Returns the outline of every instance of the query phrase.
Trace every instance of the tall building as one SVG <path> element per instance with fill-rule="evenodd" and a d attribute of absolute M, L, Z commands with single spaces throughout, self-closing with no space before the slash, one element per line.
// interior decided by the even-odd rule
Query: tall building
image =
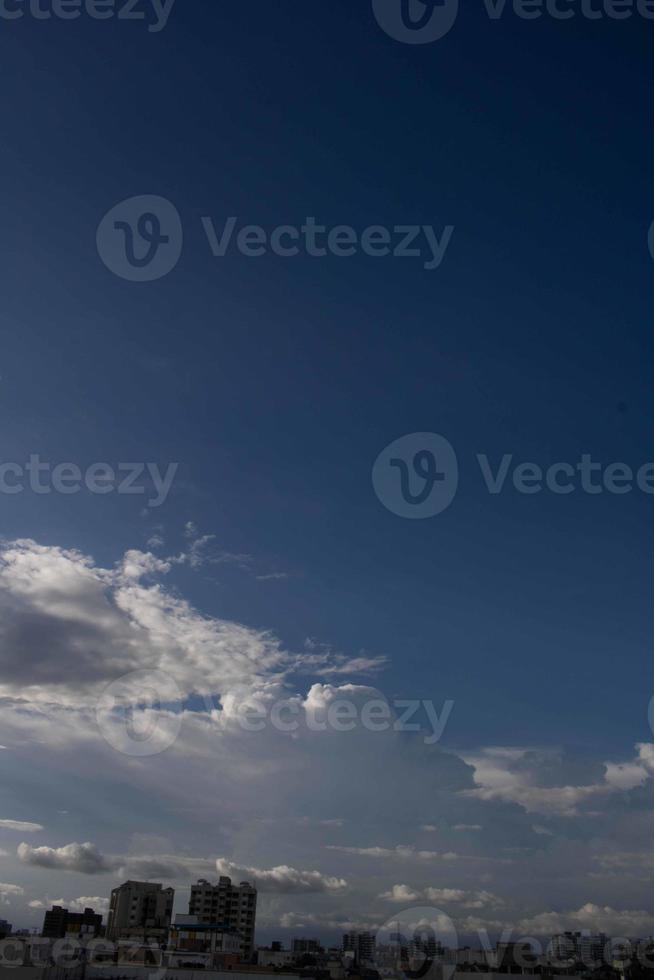
<path fill-rule="evenodd" d="M 0 939 L 5 938 L 11 934 L 12 930 L 12 925 L 4 919 L 0 919 Z"/>
<path fill-rule="evenodd" d="M 376 941 L 375 935 L 369 932 L 351 932 L 343 935 L 343 952 L 352 952 L 357 964 L 371 963 L 374 959 Z"/>
<path fill-rule="evenodd" d="M 163 888 L 162 884 L 135 881 L 131 880 L 112 890 L 107 925 L 107 938 L 117 940 L 123 930 L 146 929 L 168 929 L 171 922 L 174 898 L 174 888 Z"/>
<path fill-rule="evenodd" d="M 192 885 L 189 903 L 189 915 L 196 916 L 201 923 L 214 923 L 224 925 L 241 934 L 243 944 L 242 953 L 244 960 L 248 961 L 253 957 L 257 896 L 257 889 L 247 882 L 242 882 L 237 886 L 232 884 L 231 878 L 222 875 L 217 884 L 213 884 L 202 878 L 196 884 Z"/>
<path fill-rule="evenodd" d="M 68 935 L 73 934 L 90 936 L 94 937 L 100 935 L 102 924 L 102 915 L 95 913 L 93 909 L 86 907 L 82 913 L 71 912 L 67 909 L 55 905 L 45 913 L 42 931 L 42 937 L 53 938 L 63 938 Z"/>

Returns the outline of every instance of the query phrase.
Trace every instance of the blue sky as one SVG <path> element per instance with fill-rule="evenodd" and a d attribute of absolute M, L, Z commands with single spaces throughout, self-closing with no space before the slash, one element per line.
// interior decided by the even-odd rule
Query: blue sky
<path fill-rule="evenodd" d="M 474 892 L 490 872 L 480 865 L 453 882 L 443 869 L 388 868 L 379 882 L 363 856 L 324 848 L 426 846 L 415 837 L 422 824 L 494 826 L 477 850 L 480 862 L 496 860 L 520 824 L 529 855 L 488 887 L 508 904 L 535 874 L 543 876 L 533 913 L 567 914 L 588 902 L 649 914 L 646 891 L 625 872 L 599 883 L 588 863 L 564 886 L 547 878 L 543 841 L 565 866 L 571 839 L 597 840 L 592 860 L 612 847 L 626 860 L 626 810 L 646 833 L 649 788 L 648 724 L 652 497 L 637 491 L 624 495 L 487 493 L 476 459 L 576 463 L 583 454 L 636 467 L 654 459 L 650 427 L 653 268 L 646 237 L 654 215 L 649 144 L 652 85 L 648 20 L 524 21 L 509 12 L 492 23 L 481 6 L 465 5 L 449 35 L 434 44 L 404 45 L 383 33 L 367 2 L 216 4 L 178 1 L 164 30 L 151 34 L 140 21 L 4 21 L 0 41 L 7 99 L 3 111 L 2 461 L 24 463 L 32 453 L 54 464 L 138 461 L 180 465 L 164 505 L 148 509 L 140 496 L 22 493 L 1 498 L 7 554 L 37 557 L 45 570 L 45 597 L 5 576 L 5 612 L 22 625 L 3 631 L 3 659 L 47 675 L 48 643 L 24 649 L 49 615 L 62 631 L 61 662 L 74 678 L 79 638 L 66 640 L 89 596 L 84 588 L 72 613 L 47 602 L 61 549 L 76 549 L 107 571 L 131 549 L 178 560 L 143 577 L 211 621 L 270 631 L 293 656 L 317 648 L 356 663 L 344 683 L 375 686 L 388 697 L 455 701 L 437 753 L 451 800 L 437 778 L 425 812 L 367 827 L 361 813 L 322 812 L 358 778 L 339 781 L 339 757 L 303 756 L 321 785 L 293 815 L 318 822 L 300 846 L 282 829 L 261 839 L 252 795 L 275 780 L 271 770 L 234 791 L 234 813 L 206 797 L 230 831 L 199 851 L 207 830 L 167 803 L 152 760 L 150 794 L 124 789 L 122 760 L 105 761 L 105 791 L 130 807 L 100 816 L 71 772 L 74 738 L 61 749 L 58 791 L 37 792 L 25 775 L 37 735 L 0 732 L 9 796 L 5 820 L 42 824 L 29 845 L 56 849 L 87 841 L 114 855 L 126 833 L 158 838 L 144 854 L 173 854 L 182 841 L 198 843 L 192 857 L 263 870 L 287 864 L 348 880 L 348 895 L 318 894 L 313 931 L 328 931 L 374 902 L 396 883 L 422 893 L 440 882 Z M 327 226 L 454 225 L 443 263 L 435 270 L 408 258 L 211 255 L 200 219 L 210 215 L 219 228 L 229 216 L 269 229 L 315 217 Z M 110 273 L 96 251 L 97 224 L 118 201 L 148 193 L 173 202 L 184 226 L 184 249 L 175 270 L 156 282 L 132 283 Z M 372 464 L 387 444 L 414 431 L 443 434 L 459 461 L 459 491 L 448 510 L 428 520 L 399 519 L 378 501 L 371 484 Z M 488 768 L 488 746 L 529 751 L 530 787 L 597 786 L 606 762 L 637 767 L 632 787 L 601 799 L 609 816 L 570 814 L 513 790 L 478 795 L 469 819 L 457 809 Z M 16 859 L 17 831 L 0 827 L 1 880 L 23 889 L 7 916 L 31 922 L 28 899 L 106 895 L 120 862 L 86 880 L 60 862 Z M 267 929 L 284 930 L 305 900 L 283 887 L 266 900 Z M 337 676 L 307 669 L 294 688 L 299 696 Z M 64 700 L 81 711 L 96 695 L 79 671 L 78 701 L 69 689 Z M 1 693 L 14 700 L 30 678 L 17 671 Z M 359 658 L 388 658 L 384 671 L 355 671 Z M 400 738 L 387 752 L 399 771 L 408 741 Z M 533 806 L 545 807 L 548 833 L 535 832 Z M 110 656 L 94 681 L 115 679 L 116 665 Z M 171 751 L 181 766 L 192 748 L 185 741 Z M 33 702 L 52 704 L 47 679 Z M 112 605 L 124 586 L 104 579 Z M 278 786 L 296 764 L 290 752 Z M 44 550 L 12 545 L 29 538 Z"/>

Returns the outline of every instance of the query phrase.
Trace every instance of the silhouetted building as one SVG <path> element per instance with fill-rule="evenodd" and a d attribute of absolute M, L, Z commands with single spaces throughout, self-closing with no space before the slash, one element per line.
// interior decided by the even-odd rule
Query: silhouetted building
<path fill-rule="evenodd" d="M 74 934 L 96 936 L 100 935 L 102 924 L 102 915 L 95 913 L 93 909 L 86 907 L 82 913 L 71 912 L 67 909 L 55 905 L 45 913 L 42 932 L 42 936 L 48 938 L 62 938 L 67 935 Z"/>

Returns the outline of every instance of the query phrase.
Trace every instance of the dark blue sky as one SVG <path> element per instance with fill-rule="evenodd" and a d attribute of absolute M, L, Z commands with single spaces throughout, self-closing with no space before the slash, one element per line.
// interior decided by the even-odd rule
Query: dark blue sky
<path fill-rule="evenodd" d="M 493 743 L 569 743 L 616 753 L 649 736 L 652 496 L 487 495 L 474 454 L 550 463 L 590 453 L 599 460 L 638 464 L 654 458 L 651 434 L 654 268 L 646 243 L 654 208 L 651 160 L 652 22 L 522 20 L 510 13 L 491 23 L 480 4 L 466 3 L 452 32 L 435 44 L 404 46 L 381 31 L 366 0 L 297 3 L 178 0 L 165 31 L 152 35 L 140 23 L 2 21 L 0 45 L 4 92 L 2 115 L 2 459 L 24 461 L 31 452 L 51 461 L 179 461 L 179 478 L 165 506 L 143 518 L 138 498 L 19 494 L 2 498 L 2 534 L 88 551 L 108 566 L 128 547 L 142 547 L 157 523 L 173 548 L 190 520 L 228 552 L 254 555 L 258 574 L 287 571 L 288 579 L 264 580 L 225 565 L 213 575 L 176 572 L 178 588 L 205 612 L 273 630 L 293 649 L 311 635 L 346 652 L 390 656 L 393 665 L 380 683 L 388 694 L 457 701 L 445 740 L 455 748 Z M 314 216 L 327 225 L 453 224 L 453 238 L 441 268 L 429 272 L 416 260 L 211 256 L 199 220 L 204 215 L 273 227 Z M 442 433 L 456 448 L 461 469 L 460 493 L 446 513 L 427 521 L 405 521 L 384 510 L 371 489 L 370 468 L 385 444 L 416 430 Z M 131 283 L 111 275 L 94 246 L 97 224 L 113 204 L 139 194 L 158 194 L 174 202 L 184 222 L 185 250 L 175 271 L 157 283 Z"/>

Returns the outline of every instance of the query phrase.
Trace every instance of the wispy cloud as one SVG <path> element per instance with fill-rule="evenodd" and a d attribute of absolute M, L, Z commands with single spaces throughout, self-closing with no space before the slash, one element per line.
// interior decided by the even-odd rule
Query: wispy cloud
<path fill-rule="evenodd" d="M 15 831 L 26 833 L 37 832 L 43 831 L 44 827 L 40 824 L 31 822 L 8 819 L 0 819 L 0 829 Z"/>

